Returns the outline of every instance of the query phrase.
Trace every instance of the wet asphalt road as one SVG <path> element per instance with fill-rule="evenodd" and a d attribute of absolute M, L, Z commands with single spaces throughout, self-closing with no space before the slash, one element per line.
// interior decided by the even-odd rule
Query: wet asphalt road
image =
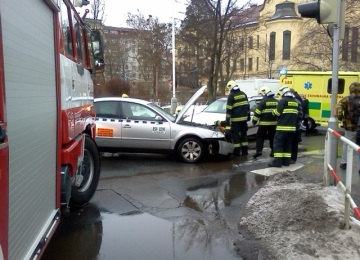
<path fill-rule="evenodd" d="M 244 212 L 246 204 L 256 191 L 266 183 L 266 177 L 254 174 L 248 171 L 268 167 L 270 149 L 265 149 L 261 160 L 254 161 L 251 156 L 256 152 L 251 149 L 248 158 L 237 157 L 226 160 L 222 158 L 210 158 L 198 164 L 185 164 L 168 155 L 141 154 L 124 154 L 116 156 L 106 156 L 102 158 L 102 176 L 96 193 L 90 204 L 80 210 L 72 210 L 70 218 L 62 220 L 42 259 L 145 259 L 222 259 L 255 259 L 259 256 L 266 260 L 266 252 L 263 252 L 259 244 L 246 234 L 245 230 L 239 230 L 238 224 Z M 310 137 L 303 137 L 302 150 L 313 151 L 324 149 L 324 133 L 320 132 Z M 235 250 L 234 243 L 243 239 L 244 235 L 248 242 L 240 252 Z M 254 142 L 250 142 L 250 148 L 254 148 Z"/>

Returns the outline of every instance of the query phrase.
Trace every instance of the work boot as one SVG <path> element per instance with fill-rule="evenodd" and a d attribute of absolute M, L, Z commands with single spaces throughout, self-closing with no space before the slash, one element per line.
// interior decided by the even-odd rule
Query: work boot
<path fill-rule="evenodd" d="M 240 156 L 241 155 L 241 151 L 240 147 L 236 147 L 238 148 L 234 148 L 234 150 L 233 155 L 236 156 Z"/>
<path fill-rule="evenodd" d="M 256 158 L 262 155 L 262 153 L 260 152 L 256 152 L 253 156 L 253 158 Z"/>
<path fill-rule="evenodd" d="M 281 158 L 275 158 L 277 159 L 273 159 L 268 165 L 270 167 L 280 167 L 278 168 L 282 167 L 282 162 Z"/>
<path fill-rule="evenodd" d="M 289 166 L 290 164 L 290 158 L 283 158 L 282 161 L 282 165 L 285 166 Z"/>
<path fill-rule="evenodd" d="M 248 146 L 243 146 L 245 147 L 241 147 L 242 155 L 244 156 L 248 155 Z"/>

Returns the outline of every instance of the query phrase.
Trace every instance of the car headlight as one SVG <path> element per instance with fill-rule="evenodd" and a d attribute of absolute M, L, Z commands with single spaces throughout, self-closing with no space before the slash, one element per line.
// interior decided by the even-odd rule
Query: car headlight
<path fill-rule="evenodd" d="M 225 138 L 225 135 L 220 131 L 214 131 L 212 137 L 215 138 Z"/>

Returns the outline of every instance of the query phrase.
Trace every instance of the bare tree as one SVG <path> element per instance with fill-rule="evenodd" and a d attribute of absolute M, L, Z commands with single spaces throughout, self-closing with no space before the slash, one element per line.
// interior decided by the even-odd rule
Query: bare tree
<path fill-rule="evenodd" d="M 150 16 L 146 19 L 138 10 L 138 14 L 128 14 L 127 24 L 136 31 L 136 39 L 135 43 L 137 48 L 137 51 L 134 57 L 138 62 L 141 78 L 145 81 L 151 81 L 152 91 L 156 99 L 158 95 L 159 78 L 167 78 L 170 73 L 169 62 L 168 55 L 169 57 L 169 45 L 170 47 L 169 39 L 170 27 L 171 25 L 159 22 L 158 18 Z"/>
<path fill-rule="evenodd" d="M 104 47 L 105 51 L 105 57 L 106 63 L 105 72 L 107 76 L 111 79 L 118 77 L 127 80 L 125 79 L 133 80 L 134 76 L 129 68 L 129 61 L 130 47 L 127 43 L 127 38 L 121 38 L 116 40 L 110 39 L 107 40 Z"/>
<path fill-rule="evenodd" d="M 320 25 L 315 22 L 313 18 L 304 20 L 303 29 L 307 33 L 303 34 L 293 52 L 293 64 L 291 64 L 292 68 L 296 69 L 298 68 L 310 70 L 316 70 L 320 71 L 332 69 L 332 47 L 333 49 L 332 39 L 327 30 L 328 26 L 326 25 Z M 339 70 L 358 70 L 360 63 L 360 57 L 357 57 L 359 41 L 359 34 L 358 32 L 360 23 L 357 17 L 357 12 L 353 11 L 359 9 L 360 5 L 359 1 L 353 0 L 346 0 L 344 41 L 341 41 L 339 52 L 340 54 Z"/>
<path fill-rule="evenodd" d="M 238 13 L 241 9 L 249 6 L 250 1 L 247 1 L 240 9 L 237 5 L 237 0 L 191 0 L 190 4 L 187 10 L 184 22 L 185 26 L 182 26 L 182 36 L 187 34 L 194 37 L 183 38 L 183 40 L 188 42 L 189 46 L 196 44 L 196 46 L 202 47 L 203 52 L 198 51 L 197 54 L 200 56 L 206 57 L 204 62 L 205 64 L 208 89 L 209 96 L 208 100 L 215 100 L 219 82 L 223 83 L 230 78 L 236 69 L 236 62 L 239 57 L 239 53 L 235 52 L 239 45 L 238 39 L 232 31 L 237 23 L 232 20 Z M 204 31 L 200 28 L 206 26 L 206 34 L 200 33 Z M 201 40 L 200 35 L 206 35 Z M 197 58 L 197 63 L 202 58 Z M 229 56 L 232 55 L 233 60 Z M 226 54 L 229 57 L 225 58 Z"/>
<path fill-rule="evenodd" d="M 101 20 L 102 22 L 102 24 L 97 23 L 94 23 L 94 29 L 102 29 L 102 25 L 105 21 L 105 0 L 94 0 L 91 4 L 91 8 L 90 13 L 92 17 L 90 18 L 94 20 Z"/>

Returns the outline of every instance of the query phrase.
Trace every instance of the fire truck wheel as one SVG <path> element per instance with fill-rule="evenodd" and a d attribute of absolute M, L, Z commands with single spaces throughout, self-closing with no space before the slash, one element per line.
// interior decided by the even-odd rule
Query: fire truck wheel
<path fill-rule="evenodd" d="M 85 136 L 85 141 L 84 158 L 80 173 L 82 180 L 80 184 L 74 185 L 73 183 L 70 202 L 70 207 L 82 207 L 90 201 L 94 194 L 96 190 L 99 181 L 100 173 L 100 157 L 96 146 L 93 140 L 89 136 Z"/>

